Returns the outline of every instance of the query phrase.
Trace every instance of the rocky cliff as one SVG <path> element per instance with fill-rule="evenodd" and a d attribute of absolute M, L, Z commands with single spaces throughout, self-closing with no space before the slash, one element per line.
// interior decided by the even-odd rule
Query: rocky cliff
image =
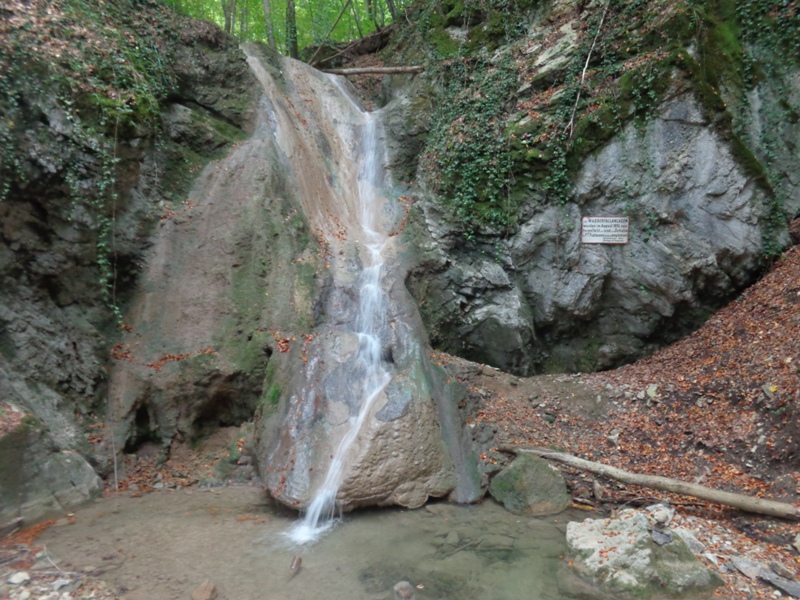
<path fill-rule="evenodd" d="M 517 1 L 428 3 L 411 8 L 383 60 L 426 64 L 425 75 L 387 81 L 384 112 L 396 179 L 410 182 L 414 198 L 397 251 L 412 269 L 404 280 L 420 307 L 428 334 L 438 348 L 518 373 L 604 369 L 634 359 L 694 328 L 753 280 L 788 242 L 786 216 L 800 212 L 798 161 L 800 86 L 796 6 L 763 1 L 661 0 L 603 3 Z M 322 222 L 336 238 L 335 215 L 314 214 L 287 189 L 285 156 L 250 139 L 262 162 L 254 166 L 235 145 L 252 134 L 258 85 L 239 47 L 212 25 L 176 16 L 155 3 L 122 1 L 101 11 L 83 1 L 61 0 L 41 9 L 21 3 L 4 11 L 0 124 L 0 521 L 19 515 L 36 518 L 97 493 L 120 453 L 151 445 L 165 454 L 175 441 L 197 439 L 215 428 L 259 417 L 261 450 L 273 449 L 293 386 L 288 361 L 305 361 L 304 342 L 335 294 L 325 270 L 327 246 L 315 234 Z M 625 245 L 590 245 L 580 242 L 582 216 L 625 216 L 631 225 Z M 424 418 L 443 427 L 450 457 L 467 453 L 454 412 L 433 414 L 429 406 Z M 443 458 L 433 486 L 413 494 L 413 505 L 452 486 Z M 452 409 L 456 402 L 429 371 L 420 376 L 429 392 Z M 268 51 L 260 57 L 279 87 L 294 88 Z M 309 191 L 341 185 L 327 170 L 304 181 Z M 387 423 L 403 417 L 404 394 L 395 393 L 397 412 L 381 412 Z M 472 499 L 479 493 L 470 485 L 461 497 Z M 403 273 L 396 271 L 392 286 L 402 287 Z"/>
<path fill-rule="evenodd" d="M 517 373 L 591 371 L 630 362 L 689 332 L 754 279 L 766 263 L 788 244 L 787 218 L 800 212 L 800 189 L 791 165 L 799 159 L 800 55 L 788 29 L 776 22 L 797 23 L 797 13 L 757 3 L 652 2 L 515 4 L 513 10 L 528 17 L 508 25 L 509 7 L 452 3 L 413 13 L 419 28 L 404 32 L 415 41 L 404 60 L 427 61 L 427 73 L 414 81 L 397 83 L 389 121 L 397 139 L 396 161 L 417 183 L 409 233 L 420 252 L 408 284 L 417 298 L 435 347 Z M 589 216 L 623 217 L 629 220 L 629 242 L 623 246 L 581 243 L 581 218 Z"/>
<path fill-rule="evenodd" d="M 143 353 L 135 355 L 116 342 L 129 326 L 121 319 L 138 281 L 142 261 L 153 227 L 169 227 L 178 214 L 190 212 L 186 186 L 198 169 L 249 129 L 252 79 L 240 50 L 213 25 L 179 17 L 155 5 L 128 6 L 125 2 L 101 12 L 79 2 L 62 2 L 40 12 L 21 4 L 8 12 L 0 56 L 3 71 L 0 126 L 2 194 L 0 214 L 0 419 L 14 429 L 0 444 L 0 521 L 17 515 L 35 519 L 98 493 L 103 487 L 93 468 L 105 475 L 111 471 L 114 453 L 164 434 L 144 423 L 146 412 L 132 414 L 114 439 L 103 424 L 108 405 L 108 374 L 113 362 L 129 358 L 143 364 L 160 359 Z"/>

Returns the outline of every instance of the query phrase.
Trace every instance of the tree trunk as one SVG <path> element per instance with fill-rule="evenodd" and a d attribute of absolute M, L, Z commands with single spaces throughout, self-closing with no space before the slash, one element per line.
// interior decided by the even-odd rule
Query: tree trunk
<path fill-rule="evenodd" d="M 375 30 L 380 30 L 380 26 L 377 19 L 377 0 L 365 0 L 367 12 L 370 16 L 375 26 Z"/>
<path fill-rule="evenodd" d="M 386 3 L 390 13 L 393 22 L 397 22 L 397 12 L 394 0 L 386 0 Z"/>
<path fill-rule="evenodd" d="M 269 47 L 273 50 L 277 51 L 277 47 L 275 38 L 271 12 L 271 0 L 263 0 L 263 5 L 265 17 L 265 28 Z"/>
<path fill-rule="evenodd" d="M 221 4 L 224 16 L 224 31 L 229 34 L 231 26 L 230 19 L 230 15 L 228 11 L 228 0 L 221 0 Z"/>
<path fill-rule="evenodd" d="M 359 38 L 363 37 L 362 29 L 360 23 L 360 18 L 356 6 L 354 2 L 350 2 L 350 4 Z"/>
<path fill-rule="evenodd" d="M 418 73 L 425 71 L 423 66 L 407 66 L 405 67 L 378 67 L 356 68 L 330 69 L 324 69 L 323 71 L 327 73 L 341 75 L 381 74 L 395 74 Z"/>
<path fill-rule="evenodd" d="M 240 12 L 240 16 L 239 37 L 240 41 L 244 41 L 248 32 L 247 21 L 248 23 L 248 6 L 246 2 L 242 4 Z"/>
<path fill-rule="evenodd" d="M 326 36 L 319 45 L 314 53 L 308 63 L 313 65 L 314 60 L 319 52 L 325 44 L 332 34 L 337 25 L 346 11 L 348 6 L 352 0 L 347 0 L 346 4 L 343 7 Z"/>
<path fill-rule="evenodd" d="M 286 34 L 287 54 L 294 59 L 299 59 L 299 51 L 297 35 L 296 14 L 294 0 L 287 0 L 286 13 Z"/>
<path fill-rule="evenodd" d="M 800 511 L 791 504 L 758 498 L 717 490 L 703 486 L 661 476 L 636 474 L 599 463 L 586 460 L 569 454 L 551 451 L 547 449 L 503 444 L 497 450 L 514 453 L 529 453 L 626 483 L 697 498 L 733 507 L 743 511 L 767 515 L 787 519 L 796 520 L 800 519 Z"/>
<path fill-rule="evenodd" d="M 229 34 L 231 34 L 233 30 L 233 25 L 235 18 L 236 0 L 221 0 L 224 16 L 224 31 Z"/>

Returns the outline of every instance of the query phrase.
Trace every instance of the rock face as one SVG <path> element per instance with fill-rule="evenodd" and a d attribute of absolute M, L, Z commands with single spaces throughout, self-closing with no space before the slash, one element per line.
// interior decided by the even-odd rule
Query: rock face
<path fill-rule="evenodd" d="M 491 28 L 509 16 L 501 11 L 468 11 L 460 4 L 430 22 L 429 47 L 406 49 L 407 62 L 448 53 L 475 66 L 428 71 L 415 83 L 399 85 L 391 120 L 393 135 L 414 145 L 427 126 L 428 134 L 417 170 L 409 232 L 419 260 L 408 279 L 435 348 L 521 374 L 607 369 L 642 357 L 690 332 L 759 276 L 767 255 L 776 256 L 789 242 L 786 219 L 800 212 L 800 181 L 796 173 L 800 79 L 794 55 L 765 29 L 763 39 L 732 15 L 718 15 L 737 31 L 740 54 L 723 64 L 706 67 L 705 55 L 731 56 L 725 49 L 699 44 L 694 24 L 650 4 L 646 9 L 609 8 L 605 26 L 592 38 L 586 24 L 602 18 L 603 8 L 564 0 L 529 10 L 527 26 L 512 31 Z M 629 218 L 629 244 L 620 245 L 581 243 L 581 218 L 591 216 Z M 746 81 L 743 55 L 770 75 Z M 398 147 L 394 156 L 407 172 L 413 170 L 408 156 Z M 433 106 L 427 118 L 412 113 Z M 665 35 L 650 36 L 651 26 Z"/>
<path fill-rule="evenodd" d="M 530 202 L 515 234 L 495 243 L 493 259 L 478 251 L 467 251 L 430 201 L 422 201 L 413 233 L 421 255 L 411 283 L 435 342 L 446 350 L 518 373 L 604 369 L 640 357 L 702 322 L 703 318 L 754 277 L 763 255 L 763 222 L 766 212 L 763 193 L 709 122 L 691 93 L 681 93 L 663 105 L 657 117 L 641 128 L 632 124 L 581 165 L 572 203 L 561 207 Z M 630 220 L 629 244 L 616 246 L 581 244 L 581 216 L 627 216 Z"/>
<path fill-rule="evenodd" d="M 104 187 L 108 191 L 109 177 L 99 149 L 112 147 L 116 157 L 114 177 L 115 211 L 107 241 L 114 280 L 110 295 L 118 307 L 129 299 L 151 231 L 161 217 L 180 207 L 190 170 L 210 159 L 220 147 L 242 137 L 248 125 L 253 83 L 243 56 L 228 37 L 212 26 L 184 18 L 183 43 L 167 56 L 167 43 L 158 42 L 167 65 L 161 77 L 175 83 L 164 106 L 164 135 L 156 141 L 156 122 L 120 126 L 118 139 L 104 137 L 103 128 L 92 129 L 92 108 L 82 106 L 80 117 L 70 112 L 69 91 L 57 95 L 47 65 L 41 66 L 42 79 L 35 84 L 8 78 L 18 99 L 17 112 L 7 113 L 14 126 L 4 152 L 12 147 L 17 155 L 3 157 L 3 198 L 0 202 L 0 400 L 15 403 L 38 424 L 25 438 L 24 473 L 29 479 L 21 496 L 12 490 L 13 500 L 0 502 L 5 516 L 7 507 L 27 519 L 40 518 L 53 511 L 62 512 L 74 501 L 82 501 L 97 491 L 99 482 L 91 467 L 104 474 L 110 473 L 113 451 L 132 450 L 145 438 L 160 443 L 170 441 L 180 410 L 168 401 L 159 408 L 132 406 L 130 414 L 120 415 L 115 445 L 107 435 L 109 430 L 92 428 L 107 410 L 109 350 L 119 339 L 113 311 L 107 305 L 100 262 L 98 233 L 106 214 L 96 205 Z M 113 353 L 117 359 L 151 362 L 162 355 L 135 355 L 121 345 Z M 235 387 L 235 383 L 208 380 L 211 388 Z M 21 62 L 32 74 L 41 72 L 38 66 Z M 35 63 L 35 51 L 23 57 Z M 52 482 L 58 469 L 64 473 Z"/>
<path fill-rule="evenodd" d="M 341 508 L 395 504 L 417 507 L 430 497 L 451 494 L 460 501 L 473 501 L 482 495 L 474 457 L 457 414 L 453 388 L 429 362 L 424 330 L 414 304 L 403 285 L 403 248 L 391 231 L 403 216 L 393 209 L 387 182 L 371 182 L 366 206 L 379 206 L 377 222 L 373 224 L 357 190 L 364 187 L 365 172 L 359 168 L 359 156 L 371 143 L 361 133 L 367 129 L 367 119 L 333 80 L 296 61 L 280 60 L 279 71 L 252 58 L 251 63 L 264 87 L 263 113 L 276 156 L 274 160 L 287 173 L 281 186 L 284 196 L 301 209 L 318 241 L 317 259 L 310 251 L 296 259 L 306 262 L 316 287 L 282 300 L 301 306 L 314 306 L 313 330 L 297 331 L 305 337 L 283 356 L 270 359 L 281 366 L 267 367 L 266 400 L 257 425 L 263 477 L 271 494 L 289 506 L 305 508 L 326 478 L 333 456 L 344 443 L 349 449 L 343 460 L 338 498 Z M 372 340 L 358 327 L 366 312 L 362 295 L 370 285 L 376 285 L 383 306 L 376 317 L 382 369 L 390 378 L 388 384 L 379 386 L 366 414 L 361 409 L 368 404 L 361 387 L 375 374 L 363 360 L 362 346 Z M 361 273 L 376 264 L 372 228 L 383 233 L 381 274 L 377 284 L 366 284 Z"/>
<path fill-rule="evenodd" d="M 570 500 L 565 481 L 558 470 L 554 468 L 541 458 L 523 455 L 516 458 L 510 465 L 494 476 L 489 487 L 490 494 L 507 509 L 513 512 L 530 516 L 543 516 L 556 514 L 564 510 L 569 506 Z"/>
<path fill-rule="evenodd" d="M 692 598 L 711 597 L 713 589 L 723 584 L 721 578 L 701 565 L 679 536 L 672 536 L 672 541 L 663 545 L 656 544 L 651 538 L 651 527 L 644 513 L 627 508 L 615 519 L 588 519 L 580 523 L 572 522 L 567 525 L 567 541 L 577 573 L 597 586 L 595 597 L 600 598 L 614 597 L 645 599 L 656 598 Z"/>
<path fill-rule="evenodd" d="M 0 525 L 15 518 L 22 518 L 23 522 L 30 522 L 52 515 L 65 512 L 70 508 L 90 501 L 103 491 L 103 482 L 82 456 L 75 452 L 62 452 L 55 441 L 34 417 L 27 414 L 15 429 L 0 436 Z"/>

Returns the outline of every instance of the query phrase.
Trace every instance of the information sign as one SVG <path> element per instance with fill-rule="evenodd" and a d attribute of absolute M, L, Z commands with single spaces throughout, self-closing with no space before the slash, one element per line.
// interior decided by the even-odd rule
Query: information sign
<path fill-rule="evenodd" d="M 581 242 L 587 244 L 627 244 L 629 241 L 629 217 L 583 217 L 581 225 Z"/>

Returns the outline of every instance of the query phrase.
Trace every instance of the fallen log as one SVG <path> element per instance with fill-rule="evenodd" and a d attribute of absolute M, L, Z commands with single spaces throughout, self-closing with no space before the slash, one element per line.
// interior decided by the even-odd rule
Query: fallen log
<path fill-rule="evenodd" d="M 395 74 L 418 73 L 425 71 L 423 66 L 404 66 L 402 67 L 375 67 L 353 68 L 331 69 L 323 69 L 323 72 L 338 75 L 351 75 L 374 74 Z"/>
<path fill-rule="evenodd" d="M 700 485 L 660 476 L 637 474 L 600 463 L 586 460 L 569 454 L 528 446 L 501 444 L 497 450 L 513 453 L 525 453 L 532 454 L 573 467 L 607 477 L 625 483 L 697 498 L 733 507 L 743 511 L 787 519 L 800 520 L 800 510 L 791 504 L 722 491 Z"/>

